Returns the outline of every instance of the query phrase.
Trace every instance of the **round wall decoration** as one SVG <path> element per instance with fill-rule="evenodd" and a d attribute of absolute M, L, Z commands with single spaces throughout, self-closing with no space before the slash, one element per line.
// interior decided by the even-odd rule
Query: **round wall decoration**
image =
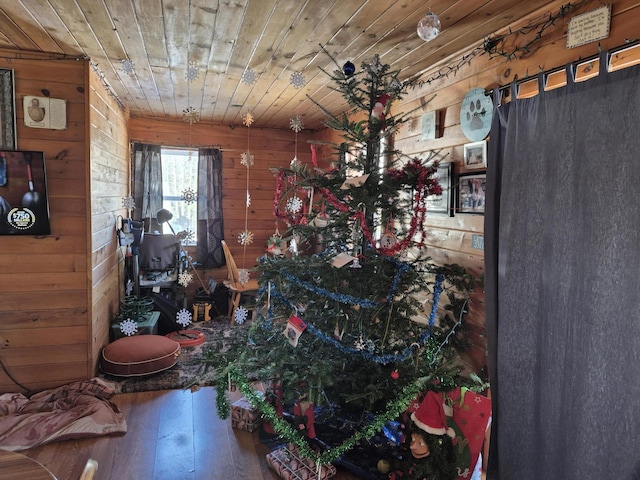
<path fill-rule="evenodd" d="M 461 106 L 460 117 L 461 126 L 464 134 L 470 141 L 480 141 L 486 138 L 490 131 L 493 113 L 493 103 L 490 97 L 485 95 L 483 88 L 473 88 L 465 96 Z"/>

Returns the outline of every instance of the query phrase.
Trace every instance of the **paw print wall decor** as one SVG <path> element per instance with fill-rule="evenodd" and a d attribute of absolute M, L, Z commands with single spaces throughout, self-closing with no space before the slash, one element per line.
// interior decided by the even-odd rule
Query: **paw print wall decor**
<path fill-rule="evenodd" d="M 472 142 L 484 140 L 490 131 L 493 113 L 493 103 L 491 97 L 486 95 L 484 89 L 480 88 L 473 88 L 465 96 L 461 106 L 460 115 L 460 120 L 462 129 L 465 136 Z"/>

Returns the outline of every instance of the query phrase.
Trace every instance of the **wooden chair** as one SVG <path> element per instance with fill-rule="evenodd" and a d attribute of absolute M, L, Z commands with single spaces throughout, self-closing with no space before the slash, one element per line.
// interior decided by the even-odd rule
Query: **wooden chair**
<path fill-rule="evenodd" d="M 229 289 L 231 293 L 231 300 L 229 306 L 228 314 L 230 317 L 230 323 L 233 324 L 235 320 L 235 313 L 241 301 L 242 294 L 247 293 L 256 292 L 259 287 L 258 281 L 255 279 L 249 279 L 246 283 L 241 283 L 237 266 L 229 248 L 225 241 L 222 239 L 222 244 L 228 271 L 228 278 L 225 284 Z"/>

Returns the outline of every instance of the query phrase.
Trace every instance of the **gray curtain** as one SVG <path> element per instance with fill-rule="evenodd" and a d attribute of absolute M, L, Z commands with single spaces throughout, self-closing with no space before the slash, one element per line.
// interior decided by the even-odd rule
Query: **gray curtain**
<path fill-rule="evenodd" d="M 575 84 L 568 66 L 568 86 L 527 99 L 516 100 L 497 108 L 490 134 L 485 222 L 486 314 L 493 410 L 493 422 L 487 478 L 503 480 L 640 479 L 640 416 L 638 410 L 640 387 L 640 199 L 640 171 L 638 157 L 640 150 L 640 87 L 638 66 L 607 74 L 608 54 L 601 54 L 599 77 Z"/>
<path fill-rule="evenodd" d="M 222 209 L 222 154 L 219 149 L 207 148 L 201 148 L 199 152 L 198 177 L 198 230 L 197 261 L 207 268 L 218 268 L 225 264 L 222 243 L 224 231 Z"/>
<path fill-rule="evenodd" d="M 136 220 L 143 220 L 145 223 L 145 230 L 150 231 L 161 230 L 157 222 L 156 217 L 157 212 L 162 208 L 163 202 L 162 179 L 161 156 L 161 146 L 148 144 L 134 143 L 132 151 L 133 157 L 133 178 L 134 182 L 133 191 L 135 206 L 132 217 Z"/>

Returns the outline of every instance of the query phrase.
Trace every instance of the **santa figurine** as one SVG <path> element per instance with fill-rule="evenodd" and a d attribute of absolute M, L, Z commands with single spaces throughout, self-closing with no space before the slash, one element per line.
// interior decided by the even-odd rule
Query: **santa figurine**
<path fill-rule="evenodd" d="M 381 130 L 385 130 L 385 118 L 387 111 L 387 103 L 390 98 L 390 94 L 384 93 L 377 100 L 373 107 L 370 117 L 370 126 L 373 127 L 373 126 L 377 127 Z"/>
<path fill-rule="evenodd" d="M 457 478 L 456 463 L 456 454 L 447 424 L 442 398 L 433 391 L 429 391 L 424 398 L 417 410 L 411 414 L 411 421 L 406 432 L 403 444 L 406 452 L 398 459 L 393 472 L 389 474 L 389 480 L 453 480 Z"/>

